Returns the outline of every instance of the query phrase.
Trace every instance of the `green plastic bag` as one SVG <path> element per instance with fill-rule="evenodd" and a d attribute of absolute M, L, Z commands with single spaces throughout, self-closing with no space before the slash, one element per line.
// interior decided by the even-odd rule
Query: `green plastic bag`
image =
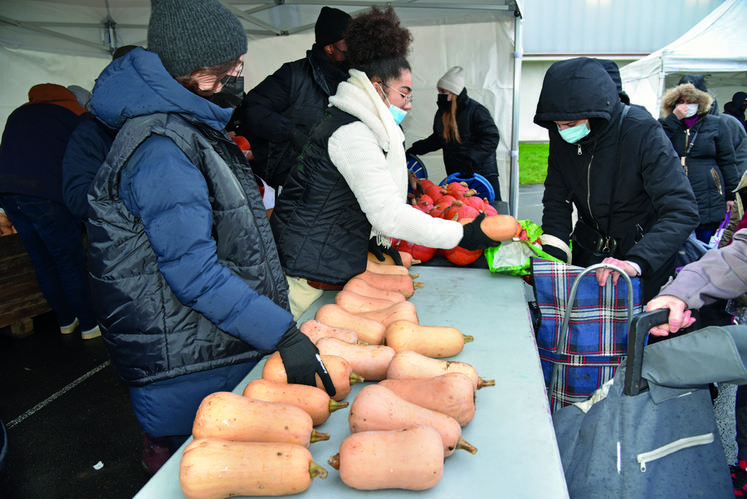
<path fill-rule="evenodd" d="M 524 228 L 519 237 L 509 241 L 505 241 L 495 247 L 491 247 L 484 250 L 488 265 L 491 272 L 520 276 L 530 275 L 531 271 L 531 257 L 538 257 L 555 261 L 559 260 L 542 251 L 539 239 L 543 232 L 541 226 L 529 220 L 520 220 L 519 224 Z"/>

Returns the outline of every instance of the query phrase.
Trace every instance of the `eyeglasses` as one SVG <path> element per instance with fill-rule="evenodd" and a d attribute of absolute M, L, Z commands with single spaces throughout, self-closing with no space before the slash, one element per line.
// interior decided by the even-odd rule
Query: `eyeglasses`
<path fill-rule="evenodd" d="M 401 95 L 404 100 L 404 105 L 408 105 L 406 104 L 411 103 L 414 101 L 414 97 L 412 93 L 406 94 L 386 84 L 382 81 L 379 81 L 380 84 L 396 92 Z"/>
<path fill-rule="evenodd" d="M 244 65 L 243 66 L 243 60 L 239 65 L 237 69 L 221 78 L 219 82 L 222 86 L 226 86 L 236 81 L 242 74 Z"/>

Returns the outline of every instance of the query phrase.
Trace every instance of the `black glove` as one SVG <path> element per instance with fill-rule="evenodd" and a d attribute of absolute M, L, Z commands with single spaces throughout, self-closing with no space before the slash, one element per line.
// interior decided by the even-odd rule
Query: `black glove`
<path fill-rule="evenodd" d="M 480 227 L 481 221 L 485 218 L 485 214 L 481 213 L 472 221 L 463 226 L 463 236 L 459 244 L 460 247 L 470 251 L 482 249 L 495 246 L 500 243 L 491 239 L 484 233 Z"/>
<path fill-rule="evenodd" d="M 316 386 L 315 374 L 319 374 L 326 391 L 331 398 L 337 393 L 327 369 L 320 357 L 318 349 L 305 334 L 296 327 L 296 323 L 292 322 L 290 326 L 276 347 L 279 352 L 285 368 L 288 383 L 292 383 Z"/>
<path fill-rule="evenodd" d="M 369 241 L 369 247 L 368 245 L 369 252 L 373 254 L 379 261 L 384 262 L 385 260 L 385 254 L 390 256 L 394 261 L 396 265 L 403 266 L 403 262 L 399 253 L 395 248 L 391 247 L 386 247 L 382 245 L 377 244 L 376 238 L 370 238 Z"/>

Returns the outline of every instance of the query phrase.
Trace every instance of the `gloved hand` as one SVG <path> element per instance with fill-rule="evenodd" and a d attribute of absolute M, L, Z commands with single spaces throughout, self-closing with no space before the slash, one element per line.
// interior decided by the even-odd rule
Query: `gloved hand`
<path fill-rule="evenodd" d="M 332 397 L 337 393 L 326 367 L 321 359 L 317 348 L 306 335 L 297 328 L 296 323 L 292 322 L 290 326 L 279 342 L 276 348 L 280 354 L 286 373 L 288 383 L 293 383 L 316 386 L 315 374 L 319 375 L 327 393 Z"/>
<path fill-rule="evenodd" d="M 499 241 L 494 241 L 485 234 L 480 227 L 481 221 L 485 218 L 485 214 L 481 213 L 477 218 L 463 226 L 463 236 L 458 246 L 470 251 L 482 249 L 498 245 Z"/>
<path fill-rule="evenodd" d="M 424 194 L 424 188 L 421 180 L 413 173 L 408 173 L 408 182 L 413 194 L 416 199 Z"/>
<path fill-rule="evenodd" d="M 390 256 L 394 261 L 396 265 L 402 266 L 403 264 L 400 253 L 395 248 L 391 247 L 386 247 L 382 245 L 377 244 L 376 238 L 369 239 L 369 244 L 368 248 L 369 252 L 373 254 L 379 261 L 384 262 L 385 260 L 385 254 Z"/>

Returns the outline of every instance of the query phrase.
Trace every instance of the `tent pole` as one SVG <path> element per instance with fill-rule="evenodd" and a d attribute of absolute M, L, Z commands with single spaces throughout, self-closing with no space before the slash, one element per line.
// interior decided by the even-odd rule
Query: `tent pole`
<path fill-rule="evenodd" d="M 509 196 L 509 208 L 511 216 L 518 217 L 519 191 L 519 166 L 518 162 L 519 144 L 519 130 L 520 118 L 519 99 L 520 94 L 519 90 L 521 79 L 521 71 L 523 55 L 522 33 L 523 19 L 520 14 L 515 16 L 514 31 L 514 72 L 512 114 L 512 129 L 510 153 Z"/>

